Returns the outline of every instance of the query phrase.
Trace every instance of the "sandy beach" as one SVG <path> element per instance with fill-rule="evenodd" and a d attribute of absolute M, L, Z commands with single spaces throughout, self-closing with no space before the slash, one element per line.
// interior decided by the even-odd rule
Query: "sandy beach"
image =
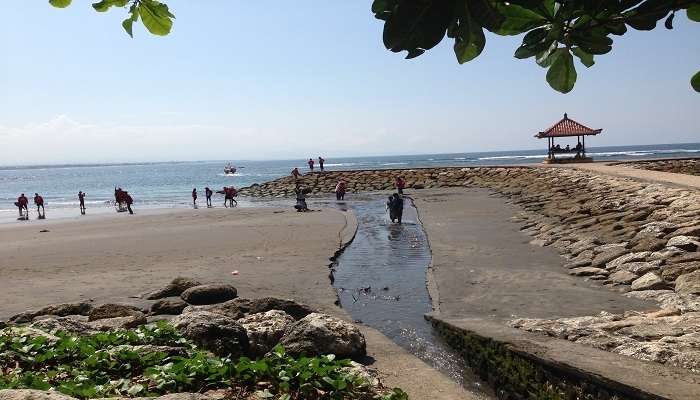
<path fill-rule="evenodd" d="M 188 276 L 204 282 L 230 283 L 236 287 L 240 297 L 256 298 L 270 296 L 294 299 L 329 314 L 349 320 L 349 316 L 335 304 L 336 294 L 329 280 L 329 258 L 353 236 L 356 225 L 352 214 L 329 209 L 303 214 L 284 209 L 271 208 L 226 210 L 228 209 L 161 210 L 135 215 L 102 215 L 84 219 L 49 220 L 0 225 L 0 275 L 0 319 L 5 319 L 16 313 L 54 303 L 91 300 L 97 304 L 113 302 L 145 306 L 151 303 L 136 296 L 158 288 L 177 276 Z M 443 399 L 477 399 L 451 380 L 401 348 L 373 328 L 360 326 L 367 340 L 369 359 L 387 386 L 401 387 L 414 399 L 431 399 L 438 392 Z"/>

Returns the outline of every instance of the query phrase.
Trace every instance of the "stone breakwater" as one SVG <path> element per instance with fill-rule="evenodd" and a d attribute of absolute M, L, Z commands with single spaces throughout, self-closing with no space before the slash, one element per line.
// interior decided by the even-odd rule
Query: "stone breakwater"
<path fill-rule="evenodd" d="M 656 171 L 677 173 L 693 175 L 700 175 L 700 158 L 696 158 L 692 159 L 663 160 L 647 161 L 643 161 L 618 164 L 626 167 L 650 170 Z"/>
<path fill-rule="evenodd" d="M 488 188 L 504 196 L 523 209 L 512 221 L 521 224 L 523 233 L 533 236 L 532 245 L 555 247 L 567 261 L 568 273 L 632 297 L 657 301 L 661 308 L 646 312 L 630 311 L 620 315 L 604 313 L 594 316 L 546 320 L 540 319 L 519 319 L 511 322 L 512 326 L 529 331 L 538 332 L 637 358 L 683 367 L 700 373 L 700 220 L 700 192 L 571 169 L 528 167 L 495 168 L 480 167 L 369 171 L 344 171 L 304 175 L 302 184 L 316 194 L 331 193 L 339 179 L 347 182 L 349 192 L 392 190 L 395 177 L 401 175 L 406 179 L 408 189 L 451 187 L 459 186 Z M 294 183 L 290 177 L 243 189 L 241 193 L 252 196 L 284 197 L 293 193 Z"/>

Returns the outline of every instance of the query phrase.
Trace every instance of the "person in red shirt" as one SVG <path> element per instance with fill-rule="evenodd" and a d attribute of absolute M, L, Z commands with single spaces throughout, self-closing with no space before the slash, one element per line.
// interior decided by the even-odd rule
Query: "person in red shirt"
<path fill-rule="evenodd" d="M 297 167 L 296 167 L 291 171 L 291 175 L 294 177 L 295 181 L 298 180 L 298 179 L 301 175 Z"/>
<path fill-rule="evenodd" d="M 324 165 L 325 159 L 319 156 L 318 158 L 319 168 L 322 173 L 324 170 Z"/>
<path fill-rule="evenodd" d="M 403 194 L 403 190 L 405 187 L 405 181 L 402 176 L 398 176 L 396 179 L 396 182 L 395 182 L 398 193 L 402 195 Z"/>
<path fill-rule="evenodd" d="M 197 208 L 196 199 L 197 201 L 197 189 L 195 188 L 193 188 L 191 196 L 192 196 L 193 202 L 193 207 L 196 208 Z"/>
<path fill-rule="evenodd" d="M 129 195 L 127 191 L 122 191 L 123 195 L 122 195 L 124 200 L 127 205 L 127 208 L 130 214 L 133 214 L 133 209 L 132 211 L 131 205 L 133 204 L 133 200 L 131 196 Z"/>
<path fill-rule="evenodd" d="M 34 200 L 34 202 L 37 207 L 37 212 L 39 216 L 39 219 L 44 219 L 45 217 L 44 201 L 42 197 L 43 196 L 38 195 L 38 193 L 35 193 Z"/>
<path fill-rule="evenodd" d="M 344 200 L 344 196 L 346 192 L 346 186 L 345 182 L 341 180 L 337 183 L 335 190 L 337 201 Z"/>
<path fill-rule="evenodd" d="M 19 216 L 23 218 L 23 211 L 27 212 L 26 213 L 26 219 L 29 219 L 28 206 L 28 200 L 22 192 L 19 198 L 18 196 L 17 202 L 14 204 L 18 207 L 19 211 Z"/>
<path fill-rule="evenodd" d="M 313 172 L 314 168 L 314 163 L 315 163 L 313 159 L 311 157 L 307 163 L 309 167 L 311 172 Z"/>

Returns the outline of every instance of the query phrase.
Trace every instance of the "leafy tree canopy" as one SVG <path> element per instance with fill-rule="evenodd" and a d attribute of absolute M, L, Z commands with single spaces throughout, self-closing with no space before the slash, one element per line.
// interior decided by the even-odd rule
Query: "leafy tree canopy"
<path fill-rule="evenodd" d="M 386 48 L 394 52 L 407 51 L 406 58 L 414 58 L 437 45 L 446 37 L 454 41 L 454 49 L 457 60 L 460 64 L 473 60 L 480 55 L 486 44 L 486 31 L 503 36 L 522 35 L 522 42 L 513 55 L 519 59 L 533 58 L 538 65 L 547 69 L 546 79 L 550 86 L 559 92 L 568 93 L 573 89 L 577 78 L 574 56 L 586 67 L 593 66 L 595 56 L 612 52 L 613 37 L 624 35 L 629 28 L 647 31 L 655 29 L 662 19 L 666 29 L 672 29 L 676 12 L 683 11 L 690 20 L 700 22 L 700 0 L 433 0 L 373 0 L 372 11 L 377 18 L 384 21 L 383 40 Z M 149 32 L 156 35 L 166 35 L 170 32 L 174 16 L 165 4 L 155 0 L 102 0 L 93 4 L 94 9 L 102 13 L 113 7 L 128 8 L 128 15 L 121 25 L 131 37 L 133 23 L 140 20 Z M 700 92 L 700 70 L 690 80 L 695 91 Z M 69 6 L 72 0 L 49 0 L 50 4 L 61 8 Z"/>

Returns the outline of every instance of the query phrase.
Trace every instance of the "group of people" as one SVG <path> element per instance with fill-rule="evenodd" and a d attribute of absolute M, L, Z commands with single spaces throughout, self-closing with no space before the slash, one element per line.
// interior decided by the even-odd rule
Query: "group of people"
<path fill-rule="evenodd" d="M 224 195 L 224 207 L 228 208 L 229 207 L 233 208 L 238 205 L 237 201 L 234 199 L 237 195 L 237 191 L 234 186 L 223 187 L 223 189 L 216 192 Z M 213 207 L 212 202 L 213 191 L 209 187 L 205 187 L 205 195 L 207 208 Z M 193 207 L 197 209 L 197 200 L 198 196 L 196 187 L 192 191 Z"/>
<path fill-rule="evenodd" d="M 133 211 L 131 207 L 133 203 L 133 199 L 129 193 L 120 187 L 119 188 L 115 187 L 114 195 L 115 199 L 115 202 L 117 206 L 117 211 L 120 212 L 128 211 L 131 214 L 133 214 Z M 84 208 L 84 204 L 81 204 L 81 213 L 83 213 Z"/>
<path fill-rule="evenodd" d="M 29 201 L 25 194 L 21 193 L 14 205 L 17 206 L 19 211 L 19 219 L 29 220 L 29 211 L 28 207 Z M 34 198 L 34 203 L 37 208 L 38 218 L 43 220 L 45 217 L 45 213 L 44 202 L 43 197 L 36 192 Z"/>
<path fill-rule="evenodd" d="M 570 145 L 566 145 L 563 149 L 559 144 L 551 147 L 550 151 L 555 152 L 570 152 L 574 151 L 578 153 L 579 152 L 583 149 L 581 142 L 578 142 L 576 146 L 572 149 Z"/>

